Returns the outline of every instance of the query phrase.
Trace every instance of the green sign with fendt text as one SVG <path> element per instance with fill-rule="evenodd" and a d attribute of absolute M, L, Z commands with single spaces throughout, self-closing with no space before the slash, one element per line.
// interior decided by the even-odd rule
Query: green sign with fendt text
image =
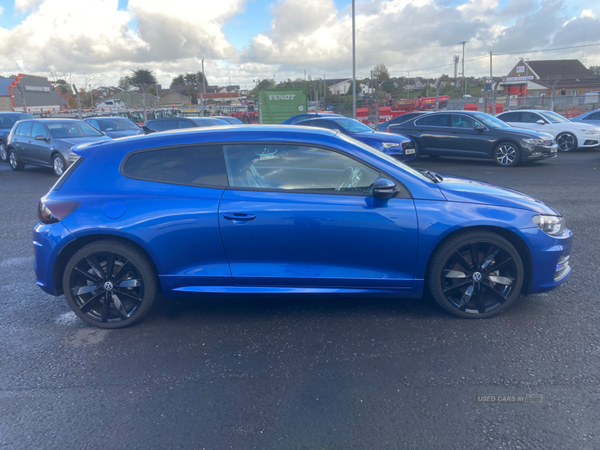
<path fill-rule="evenodd" d="M 307 112 L 307 89 L 262 89 L 259 95 L 259 122 L 265 124 L 278 124 L 297 114 L 302 114 Z"/>

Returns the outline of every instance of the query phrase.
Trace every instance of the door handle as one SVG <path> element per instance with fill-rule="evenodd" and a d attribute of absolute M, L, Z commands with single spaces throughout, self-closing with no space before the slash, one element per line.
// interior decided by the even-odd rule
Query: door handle
<path fill-rule="evenodd" d="M 227 214 L 223 214 L 223 217 L 228 220 L 237 221 L 241 221 L 245 222 L 253 220 L 256 218 L 256 214 L 236 213 L 225 213 Z"/>

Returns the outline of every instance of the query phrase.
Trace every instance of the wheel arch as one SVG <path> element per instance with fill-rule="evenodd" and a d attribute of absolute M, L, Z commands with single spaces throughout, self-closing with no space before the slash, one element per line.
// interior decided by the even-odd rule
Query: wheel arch
<path fill-rule="evenodd" d="M 507 239 L 515 248 L 521 257 L 525 274 L 524 281 L 521 289 L 521 293 L 526 294 L 530 291 L 533 273 L 532 258 L 528 247 L 524 240 L 516 233 L 505 228 L 495 226 L 483 225 L 477 225 L 455 230 L 449 233 L 439 240 L 431 252 L 427 261 L 424 279 L 426 279 L 430 269 L 430 264 L 433 256 L 442 245 L 450 239 L 454 237 L 468 232 L 477 231 L 491 231 Z"/>
<path fill-rule="evenodd" d="M 68 262 L 75 253 L 80 249 L 89 244 L 100 241 L 117 241 L 128 244 L 135 248 L 147 257 L 151 264 L 157 279 L 158 286 L 160 291 L 160 282 L 158 276 L 158 270 L 153 258 L 143 246 L 131 239 L 125 237 L 107 234 L 92 234 L 77 238 L 66 245 L 60 252 L 55 260 L 53 272 L 53 283 L 55 295 L 60 295 L 64 293 L 62 283 L 64 271 Z"/>

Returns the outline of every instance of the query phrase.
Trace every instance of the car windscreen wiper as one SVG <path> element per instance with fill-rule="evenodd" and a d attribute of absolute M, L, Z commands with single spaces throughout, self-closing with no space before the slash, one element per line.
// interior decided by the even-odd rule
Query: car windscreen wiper
<path fill-rule="evenodd" d="M 434 172 L 428 170 L 420 169 L 419 169 L 422 173 L 436 183 L 443 181 L 443 177 L 440 175 Z"/>

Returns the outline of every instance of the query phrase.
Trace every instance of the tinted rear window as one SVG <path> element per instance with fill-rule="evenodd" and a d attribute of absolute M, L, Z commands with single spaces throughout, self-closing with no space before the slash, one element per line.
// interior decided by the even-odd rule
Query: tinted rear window
<path fill-rule="evenodd" d="M 183 185 L 224 187 L 228 185 L 223 154 L 221 146 L 194 146 L 192 147 L 177 147 L 133 153 L 126 161 L 122 170 L 123 175 L 127 177 L 141 180 Z"/>
<path fill-rule="evenodd" d="M 428 115 L 422 118 L 417 119 L 416 125 L 435 126 L 440 126 L 444 127 L 449 126 L 448 121 L 448 114 L 439 114 L 441 115 L 435 114 L 437 115 Z"/>

